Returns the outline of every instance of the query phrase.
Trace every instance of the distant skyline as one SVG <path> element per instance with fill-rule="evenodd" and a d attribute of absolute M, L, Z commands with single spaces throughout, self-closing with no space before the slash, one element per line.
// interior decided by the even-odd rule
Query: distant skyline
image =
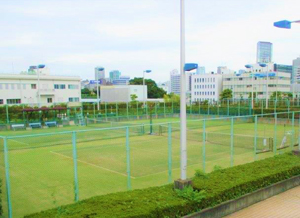
<path fill-rule="evenodd" d="M 94 70 L 96 66 L 104 66 L 108 78 L 108 73 L 113 70 L 118 70 L 132 78 L 142 77 L 144 69 L 151 69 L 152 73 L 146 76 L 160 82 L 169 81 L 171 69 L 179 69 L 179 51 L 180 41 L 179 24 L 180 16 L 179 12 L 180 0 L 96 0 L 42 0 L 14 0 L 12 1 L 1 1 L 0 6 L 1 17 L 0 22 L 1 29 L 0 42 L 0 73 L 17 73 L 28 69 L 29 65 L 46 64 L 50 69 L 52 74 L 67 75 L 77 75 L 84 79 L 93 79 L 95 74 Z M 186 62 L 195 62 L 205 67 L 206 72 L 217 71 L 217 66 L 226 66 L 230 69 L 237 71 L 244 68 L 245 63 L 256 63 L 256 46 L 258 41 L 267 41 L 273 43 L 273 62 L 292 65 L 293 60 L 300 56 L 300 24 L 294 24 L 290 30 L 281 29 L 273 27 L 273 22 L 284 19 L 293 20 L 300 20 L 299 12 L 300 4 L 299 0 L 253 0 L 249 1 L 231 0 L 185 0 L 186 10 Z"/>

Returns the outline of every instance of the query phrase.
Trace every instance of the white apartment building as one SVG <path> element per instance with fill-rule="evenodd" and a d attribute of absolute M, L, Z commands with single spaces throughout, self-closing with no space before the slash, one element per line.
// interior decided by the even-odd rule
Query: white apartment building
<path fill-rule="evenodd" d="M 6 104 L 11 105 L 25 104 L 31 106 L 49 106 L 55 103 L 80 102 L 81 96 L 81 81 L 80 77 L 62 76 L 58 76 L 50 75 L 49 71 L 50 70 L 43 65 L 39 65 L 37 69 L 32 70 L 32 69 L 27 72 L 22 72 L 22 74 L 0 74 L 0 105 Z"/>
<path fill-rule="evenodd" d="M 253 73 L 248 71 L 242 74 L 227 74 L 223 75 L 223 90 L 227 89 L 231 89 L 233 93 L 233 98 L 237 99 L 241 98 L 246 99 L 249 97 L 249 93 L 252 93 L 252 86 L 253 88 L 254 96 L 257 96 L 258 99 L 265 99 L 267 95 L 267 91 L 269 98 L 272 94 L 272 93 L 277 91 L 284 92 L 290 92 L 291 82 L 291 73 L 281 72 L 268 71 L 262 72 L 255 72 Z M 268 76 L 268 81 L 267 79 Z"/>
<path fill-rule="evenodd" d="M 137 101 L 142 101 L 145 99 L 146 102 L 147 98 L 147 87 L 145 84 L 144 89 L 145 90 L 143 93 L 143 85 L 127 85 L 123 86 L 121 85 L 118 85 L 114 86 L 101 86 L 100 90 L 101 96 L 101 102 L 130 102 L 131 100 L 131 95 L 134 94 L 137 96 Z"/>
<path fill-rule="evenodd" d="M 294 83 L 300 84 L 300 57 L 296 58 L 298 59 L 293 60 L 293 70 L 292 74 Z"/>
<path fill-rule="evenodd" d="M 222 91 L 222 75 L 220 74 L 203 74 L 199 75 L 192 75 L 191 80 L 191 100 L 194 102 L 199 101 L 203 101 L 208 100 L 209 102 L 218 101 L 220 95 Z"/>

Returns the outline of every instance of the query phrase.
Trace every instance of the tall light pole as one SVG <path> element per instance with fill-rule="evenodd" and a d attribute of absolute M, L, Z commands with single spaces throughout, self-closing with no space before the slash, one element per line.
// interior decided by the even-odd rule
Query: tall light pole
<path fill-rule="evenodd" d="M 180 72 L 181 76 L 180 93 L 180 147 L 181 153 L 180 155 L 181 159 L 180 170 L 181 168 L 180 179 L 185 181 L 187 177 L 186 173 L 187 165 L 187 156 L 186 135 L 186 78 L 184 69 L 185 59 L 185 16 L 184 11 L 185 13 L 185 7 L 184 0 L 180 0 L 181 4 L 180 11 Z"/>
<path fill-rule="evenodd" d="M 97 70 L 96 73 L 96 81 L 97 95 L 97 110 L 99 111 L 100 110 L 99 99 L 99 74 Z"/>
<path fill-rule="evenodd" d="M 254 77 L 253 66 L 248 64 L 249 65 L 245 65 L 246 68 L 251 70 L 252 76 L 252 84 L 251 99 L 251 104 L 252 110 L 254 107 L 254 99 L 253 101 L 254 96 L 253 98 L 254 92 L 254 79 L 253 81 Z"/>
<path fill-rule="evenodd" d="M 38 80 L 38 107 L 40 108 L 41 107 L 40 96 L 40 79 L 39 66 L 37 66 L 37 70 Z"/>
<path fill-rule="evenodd" d="M 147 70 L 143 71 L 143 103 L 145 109 L 145 73 L 151 73 L 151 70 Z"/>

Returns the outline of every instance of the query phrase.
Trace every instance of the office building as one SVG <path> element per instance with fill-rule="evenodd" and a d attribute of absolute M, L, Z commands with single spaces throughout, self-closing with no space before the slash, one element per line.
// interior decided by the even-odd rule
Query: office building
<path fill-rule="evenodd" d="M 192 102 L 203 101 L 207 100 L 210 102 L 218 101 L 220 95 L 222 91 L 222 79 L 223 75 L 221 74 L 203 74 L 199 75 L 192 75 L 191 80 L 191 98 Z"/>
<path fill-rule="evenodd" d="M 117 70 L 112 70 L 114 71 L 110 71 L 109 74 L 109 80 L 112 84 L 114 80 L 116 80 L 120 79 L 121 73 L 121 72 Z"/>
<path fill-rule="evenodd" d="M 81 98 L 81 81 L 80 77 L 72 76 L 56 76 L 50 75 L 49 69 L 44 65 L 37 66 L 30 66 L 28 73 L 23 72 L 20 74 L 0 74 L 0 105 L 3 104 L 13 105 L 24 104 L 31 106 L 48 106 L 59 103 L 80 102 Z"/>
<path fill-rule="evenodd" d="M 263 42 L 261 41 L 257 43 L 257 63 L 268 63 L 272 62 L 273 48 L 273 44 L 269 42 Z"/>
<path fill-rule="evenodd" d="M 293 60 L 292 73 L 292 82 L 295 83 L 300 84 L 300 57 L 296 58 L 298 59 Z"/>
<path fill-rule="evenodd" d="M 113 85 L 129 85 L 130 77 L 128 76 L 120 76 L 119 79 L 115 79 L 112 81 Z"/>
<path fill-rule="evenodd" d="M 130 102 L 131 100 L 131 95 L 135 94 L 137 97 L 136 101 L 143 101 L 144 97 L 143 99 L 144 93 L 145 95 L 145 99 L 147 99 L 147 88 L 146 84 L 144 87 L 145 91 L 143 94 L 143 85 L 126 85 L 124 86 L 120 85 L 116 85 L 118 86 L 112 85 L 114 86 L 101 86 L 100 90 L 101 96 L 101 102 Z"/>
<path fill-rule="evenodd" d="M 105 79 L 105 68 L 101 67 L 96 67 L 95 70 L 95 80 Z"/>
<path fill-rule="evenodd" d="M 223 74 L 223 90 L 227 89 L 231 89 L 233 93 L 233 98 L 238 99 L 242 99 L 240 98 L 246 99 L 250 97 L 249 93 L 252 93 L 252 86 L 253 88 L 254 96 L 257 96 L 258 99 L 265 99 L 268 91 L 269 99 L 273 92 L 279 91 L 286 93 L 290 92 L 291 80 L 291 74 L 286 72 L 274 71 L 270 65 L 269 71 L 267 67 L 263 68 L 264 69 L 254 68 L 250 70 L 248 68 L 246 73 L 240 74 Z"/>
<path fill-rule="evenodd" d="M 179 74 L 178 70 L 175 69 L 170 72 L 170 84 L 171 88 L 170 92 L 175 94 L 180 95 L 180 72 Z"/>

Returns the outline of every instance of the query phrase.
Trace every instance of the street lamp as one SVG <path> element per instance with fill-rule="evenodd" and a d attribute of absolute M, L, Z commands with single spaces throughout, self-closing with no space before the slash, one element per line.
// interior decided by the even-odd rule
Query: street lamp
<path fill-rule="evenodd" d="M 267 81 L 266 79 L 266 109 L 268 109 L 268 97 L 269 99 L 268 94 L 268 69 L 266 72 L 267 75 L 266 76 Z M 267 67 L 267 64 L 263 63 L 258 64 L 261 65 L 259 66 L 263 68 Z"/>
<path fill-rule="evenodd" d="M 246 67 L 246 68 L 251 70 L 252 72 L 252 87 L 251 102 L 251 106 L 253 110 L 254 107 L 254 103 L 253 99 L 254 91 L 254 82 L 253 78 L 254 78 L 253 66 L 248 64 L 244 66 Z"/>
<path fill-rule="evenodd" d="M 291 29 L 291 25 L 292 23 L 296 23 L 300 24 L 300 20 L 297 21 L 293 21 L 284 20 L 280 21 L 274 22 L 274 24 L 273 24 L 275 27 L 287 29 Z M 294 84 L 292 84 L 293 92 L 293 100 L 294 98 Z M 294 78 L 292 78 L 293 83 L 295 83 Z M 277 76 L 277 82 L 278 80 L 278 74 Z M 276 93 L 276 97 L 277 99 L 277 95 Z M 294 76 L 293 74 L 292 76 Z"/>
<path fill-rule="evenodd" d="M 145 73 L 151 73 L 151 70 L 147 70 L 143 71 L 143 99 L 144 109 L 145 107 Z"/>

